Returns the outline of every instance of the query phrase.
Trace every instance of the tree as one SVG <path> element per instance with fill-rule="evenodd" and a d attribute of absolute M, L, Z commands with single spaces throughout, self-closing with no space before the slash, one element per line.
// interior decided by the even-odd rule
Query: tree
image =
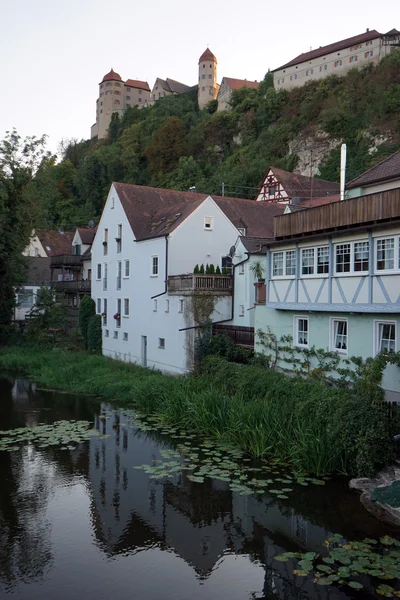
<path fill-rule="evenodd" d="M 21 254 L 28 244 L 31 231 L 35 223 L 36 206 L 29 198 L 27 192 L 37 169 L 42 160 L 50 155 L 45 150 L 45 135 L 40 138 L 28 137 L 23 140 L 15 129 L 6 132 L 6 136 L 0 143 L 0 298 L 0 339 L 3 337 L 11 323 L 13 308 L 15 304 L 15 288 L 22 284 L 24 279 L 26 266 Z"/>
<path fill-rule="evenodd" d="M 43 286 L 37 292 L 35 304 L 30 312 L 30 317 L 25 331 L 29 340 L 36 344 L 38 343 L 47 344 L 49 341 L 48 332 L 49 328 L 63 329 L 66 324 L 66 307 L 61 301 L 60 297 L 50 288 Z"/>
<path fill-rule="evenodd" d="M 96 314 L 91 316 L 88 322 L 87 339 L 87 347 L 88 351 L 94 354 L 102 355 L 102 332 L 101 315 Z"/>
<path fill-rule="evenodd" d="M 168 173 L 175 169 L 181 156 L 187 155 L 186 129 L 182 120 L 174 116 L 168 117 L 162 126 L 153 134 L 151 142 L 146 149 L 145 152 L 149 162 L 149 166 L 152 173 Z"/>
<path fill-rule="evenodd" d="M 88 335 L 89 323 L 91 318 L 96 315 L 96 306 L 94 300 L 88 296 L 84 296 L 80 302 L 78 319 L 79 325 L 83 338 L 84 338 L 85 348 L 88 349 Z"/>

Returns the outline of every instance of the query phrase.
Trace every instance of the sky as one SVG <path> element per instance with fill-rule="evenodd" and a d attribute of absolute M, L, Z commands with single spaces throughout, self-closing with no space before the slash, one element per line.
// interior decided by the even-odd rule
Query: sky
<path fill-rule="evenodd" d="M 1 5 L 1 26 L 0 47 L 2 83 L 0 98 L 0 139 L 14 126 L 22 137 L 47 134 L 49 151 L 56 152 L 62 139 L 88 139 L 95 119 L 95 109 L 99 83 L 112 66 L 124 80 L 129 78 L 148 81 L 151 89 L 157 77 L 174 79 L 188 85 L 197 84 L 199 58 L 208 45 L 218 60 L 218 82 L 223 76 L 260 81 L 269 69 L 273 70 L 303 52 L 374 29 L 384 33 L 395 27 L 400 30 L 400 5 L 398 0 L 352 2 L 340 0 L 331 3 L 314 0 L 287 0 L 275 2 L 264 0 L 214 0 L 210 2 L 173 0 L 2 0 Z"/>

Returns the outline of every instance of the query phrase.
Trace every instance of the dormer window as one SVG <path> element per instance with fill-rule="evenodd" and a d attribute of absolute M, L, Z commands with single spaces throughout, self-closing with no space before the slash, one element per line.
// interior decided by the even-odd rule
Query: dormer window
<path fill-rule="evenodd" d="M 207 230 L 212 230 L 212 217 L 204 217 L 204 229 Z"/>

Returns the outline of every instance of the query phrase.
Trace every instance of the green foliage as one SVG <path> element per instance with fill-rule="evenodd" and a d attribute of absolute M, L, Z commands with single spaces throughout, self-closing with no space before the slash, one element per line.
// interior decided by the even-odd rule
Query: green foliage
<path fill-rule="evenodd" d="M 265 275 L 266 270 L 264 264 L 264 262 L 260 260 L 256 260 L 250 264 L 250 271 L 257 280 L 263 280 Z"/>
<path fill-rule="evenodd" d="M 28 342 L 45 346 L 53 343 L 56 338 L 49 333 L 49 329 L 62 330 L 66 327 L 66 308 L 57 294 L 50 288 L 43 286 L 38 291 L 36 297 L 36 301 L 30 312 L 30 317 L 28 321 L 24 332 L 24 336 Z"/>
<path fill-rule="evenodd" d="M 197 263 L 194 268 L 194 269 L 193 273 L 195 274 L 199 274 L 200 272 L 199 266 Z"/>
<path fill-rule="evenodd" d="M 217 265 L 215 270 L 215 274 L 221 274 L 221 270 L 219 265 Z"/>
<path fill-rule="evenodd" d="M 200 274 L 204 274 L 205 273 L 204 264 L 201 264 L 199 271 Z"/>
<path fill-rule="evenodd" d="M 87 348 L 90 353 L 102 355 L 102 331 L 101 316 L 97 314 L 90 316 L 88 323 L 87 334 Z"/>
<path fill-rule="evenodd" d="M 209 267 L 209 274 L 215 274 L 215 268 L 214 264 L 210 264 Z"/>
<path fill-rule="evenodd" d="M 86 349 L 88 349 L 89 341 L 88 334 L 89 322 L 92 317 L 96 315 L 96 306 L 94 300 L 88 296 L 84 296 L 80 302 L 78 319 L 79 327 L 83 337 Z"/>
<path fill-rule="evenodd" d="M 203 334 L 198 337 L 195 343 L 195 364 L 199 367 L 207 356 L 219 356 L 224 358 L 229 361 L 239 363 L 248 363 L 252 353 L 235 344 L 227 335 L 212 335 L 211 330 L 207 329 Z"/>

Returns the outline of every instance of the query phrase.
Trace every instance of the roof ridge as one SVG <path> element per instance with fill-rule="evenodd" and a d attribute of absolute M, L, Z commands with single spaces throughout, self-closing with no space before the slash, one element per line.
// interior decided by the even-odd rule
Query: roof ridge
<path fill-rule="evenodd" d="M 348 183 L 346 187 L 347 187 L 362 177 L 363 177 L 373 170 L 380 166 L 384 163 L 390 159 L 397 155 L 396 154 L 400 153 L 400 149 L 399 149 L 379 162 L 372 166 L 368 169 L 354 178 L 349 182 Z"/>

